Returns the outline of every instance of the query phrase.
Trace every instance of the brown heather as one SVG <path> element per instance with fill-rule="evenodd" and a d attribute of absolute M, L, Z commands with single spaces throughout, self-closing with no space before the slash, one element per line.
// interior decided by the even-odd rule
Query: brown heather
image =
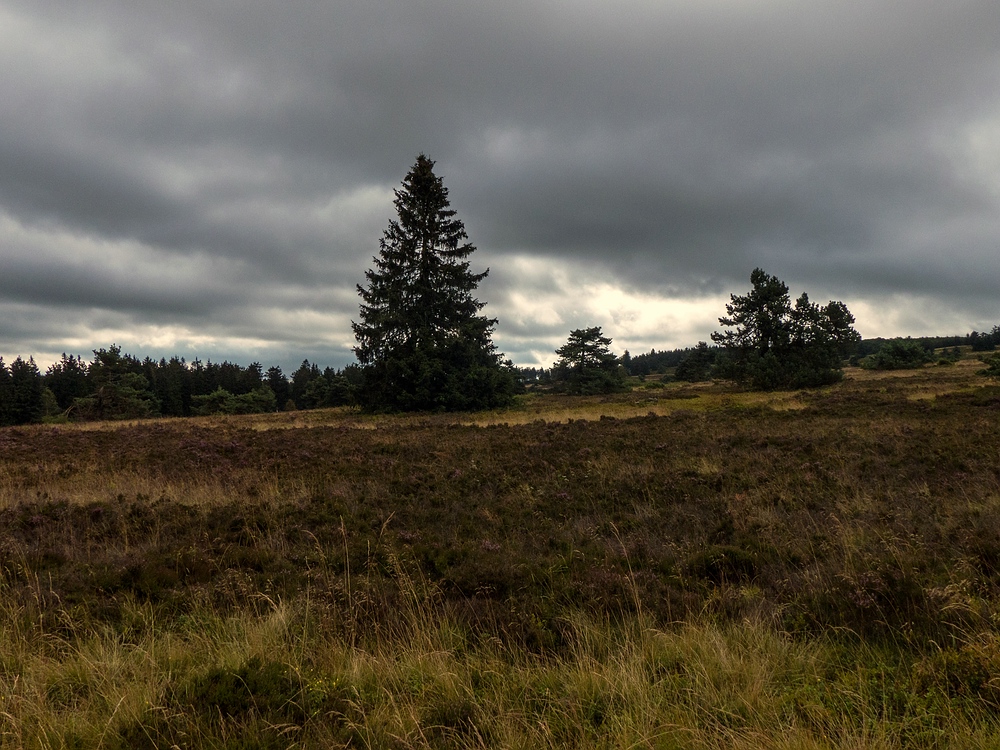
<path fill-rule="evenodd" d="M 602 399 L 528 395 L 510 410 L 490 414 L 372 417 L 344 410 L 242 417 L 10 428 L 0 431 L 0 748 L 226 747 L 986 748 L 1000 745 L 1000 388 L 975 374 L 979 362 L 966 362 L 893 373 L 849 371 L 845 382 L 821 390 L 771 394 L 740 392 L 726 386 L 637 385 L 632 392 Z"/>

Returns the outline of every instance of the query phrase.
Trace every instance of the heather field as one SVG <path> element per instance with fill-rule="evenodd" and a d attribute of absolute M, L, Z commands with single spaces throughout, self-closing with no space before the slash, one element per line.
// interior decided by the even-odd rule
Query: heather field
<path fill-rule="evenodd" d="M 0 429 L 0 748 L 488 748 L 991 748 L 1000 746 L 1000 387 L 975 373 L 981 363 L 965 361 L 891 373 L 851 370 L 837 386 L 793 393 L 749 393 L 721 384 L 636 383 L 632 392 L 599 399 L 529 394 L 507 411 L 474 415 L 368 416 L 347 410 Z"/>

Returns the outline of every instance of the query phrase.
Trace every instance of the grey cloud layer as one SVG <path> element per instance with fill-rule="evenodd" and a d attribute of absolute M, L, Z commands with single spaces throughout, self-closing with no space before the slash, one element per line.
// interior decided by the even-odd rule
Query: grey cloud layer
<path fill-rule="evenodd" d="M 786 1 L 462 3 L 455 0 L 409 2 L 84 3 L 0 0 L 0 228 L 0 308 L 9 322 L 26 304 L 54 310 L 103 310 L 132 319 L 237 334 L 230 321 L 260 321 L 264 336 L 298 341 L 303 330 L 273 322 L 309 310 L 348 331 L 357 304 L 353 294 L 391 212 L 391 192 L 420 150 L 436 159 L 461 217 L 492 266 L 502 344 L 506 292 L 537 283 L 504 270 L 505 257 L 527 256 L 605 274 L 627 288 L 685 299 L 744 288 L 749 270 L 758 264 L 806 288 L 822 287 L 835 296 L 876 299 L 888 293 L 949 299 L 977 321 L 1000 318 L 994 288 L 1000 280 L 1000 88 L 1000 11 L 992 1 L 803 3 Z M 31 324 L 21 319 L 0 331 L 0 351 L 32 351 Z M 508 348 L 531 348 L 530 333 L 551 325 L 512 330 Z"/>

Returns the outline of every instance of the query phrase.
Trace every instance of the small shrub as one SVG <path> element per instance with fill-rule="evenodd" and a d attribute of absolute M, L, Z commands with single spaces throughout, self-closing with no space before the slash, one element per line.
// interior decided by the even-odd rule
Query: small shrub
<path fill-rule="evenodd" d="M 747 582 L 756 576 L 756 564 L 752 555 L 737 547 L 726 545 L 712 545 L 695 553 L 688 559 L 685 567 L 689 575 L 718 585 L 724 583 Z"/>
<path fill-rule="evenodd" d="M 236 669 L 215 667 L 169 690 L 167 710 L 152 708 L 137 720 L 123 725 L 115 739 L 119 748 L 195 747 L 194 746 L 256 749 L 289 747 L 289 730 L 305 728 L 314 719 L 320 719 L 325 727 L 336 735 L 343 729 L 343 718 L 348 707 L 349 688 L 343 681 L 326 678 L 306 680 L 286 664 L 253 657 Z M 116 747 L 115 742 L 109 740 L 108 747 Z"/>
<path fill-rule="evenodd" d="M 921 367 L 932 360 L 932 354 L 918 342 L 905 340 L 892 340 L 883 345 L 876 353 L 864 358 L 860 361 L 860 366 L 866 369 L 881 370 L 914 369 Z"/>
<path fill-rule="evenodd" d="M 182 689 L 179 698 L 197 711 L 211 715 L 239 716 L 253 711 L 266 717 L 285 718 L 301 718 L 302 708 L 297 702 L 301 691 L 301 684 L 296 675 L 284 664 L 254 657 L 235 670 L 217 667 L 194 679 Z"/>
<path fill-rule="evenodd" d="M 247 393 L 235 395 L 220 386 L 210 394 L 193 396 L 191 411 L 194 416 L 205 416 L 221 414 L 249 414 L 273 412 L 277 410 L 277 402 L 274 393 L 268 385 L 264 384 Z"/>
<path fill-rule="evenodd" d="M 987 366 L 983 369 L 978 371 L 978 374 L 995 378 L 1000 378 L 1000 354 L 993 354 L 993 355 L 981 357 L 980 360 Z"/>
<path fill-rule="evenodd" d="M 710 380 L 718 353 L 718 349 L 709 349 L 707 342 L 699 342 L 697 346 L 691 350 L 677 366 L 673 376 L 678 380 L 690 382 L 698 382 Z"/>
<path fill-rule="evenodd" d="M 424 711 L 421 723 L 429 739 L 437 740 L 436 744 L 460 744 L 460 738 L 476 733 L 482 733 L 478 726 L 478 708 L 468 697 L 452 695 L 443 695 L 436 698 Z"/>
<path fill-rule="evenodd" d="M 63 673 L 54 677 L 48 681 L 45 692 L 47 701 L 53 706 L 63 709 L 72 709 L 90 698 L 93 692 L 92 680 L 89 671 L 76 665 Z"/>
<path fill-rule="evenodd" d="M 932 691 L 939 691 L 952 699 L 956 698 L 983 702 L 992 709 L 1000 708 L 1000 687 L 996 684 L 1000 676 L 1000 661 L 995 650 L 981 644 L 970 644 L 957 649 L 946 648 L 924 658 L 914 667 L 913 678 L 915 691 L 925 694 Z"/>

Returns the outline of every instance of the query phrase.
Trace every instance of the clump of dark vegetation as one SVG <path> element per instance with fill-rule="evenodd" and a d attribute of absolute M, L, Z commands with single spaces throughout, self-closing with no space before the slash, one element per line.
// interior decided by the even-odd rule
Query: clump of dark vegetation
<path fill-rule="evenodd" d="M 697 346 L 684 357 L 675 369 L 674 375 L 677 380 L 689 382 L 698 382 L 710 380 L 713 375 L 716 362 L 719 352 L 718 348 L 709 348 L 706 342 L 699 342 Z"/>
<path fill-rule="evenodd" d="M 971 350 L 975 352 L 988 352 L 1000 347 L 1000 325 L 995 325 L 990 332 L 979 332 L 974 330 L 966 336 L 966 341 L 970 346 Z"/>
<path fill-rule="evenodd" d="M 985 368 L 979 371 L 979 374 L 995 378 L 1000 378 L 1000 354 L 994 354 L 981 357 L 981 361 L 985 364 Z"/>
<path fill-rule="evenodd" d="M 792 305 L 787 284 L 757 268 L 751 274 L 752 291 L 745 295 L 731 295 L 731 303 L 726 305 L 726 316 L 718 319 L 725 331 L 712 334 L 712 339 L 723 348 L 715 367 L 716 374 L 759 390 L 792 389 L 821 386 L 839 381 L 842 376 L 841 366 L 862 338 L 853 327 L 855 319 L 843 302 L 831 301 L 825 307 L 812 303 L 804 292 Z"/>
<path fill-rule="evenodd" d="M 48 422 L 130 420 L 167 416 L 266 413 L 284 409 L 310 409 L 351 404 L 360 373 L 356 365 L 339 370 L 320 368 L 306 360 L 288 378 L 277 365 L 265 371 L 259 362 L 245 367 L 229 362 L 215 363 L 174 357 L 157 361 L 124 353 L 119 346 L 114 345 L 94 351 L 91 362 L 65 353 L 42 374 L 33 360 L 18 358 L 8 367 L 0 358 L 0 426 Z"/>
<path fill-rule="evenodd" d="M 876 352 L 861 359 L 859 365 L 865 369 L 886 370 L 912 369 L 921 367 L 933 360 L 933 352 L 918 342 L 904 339 L 895 339 L 887 342 Z"/>
<path fill-rule="evenodd" d="M 603 335 L 600 327 L 572 330 L 566 343 L 555 351 L 559 358 L 552 368 L 551 379 L 556 389 L 562 392 L 579 395 L 609 394 L 628 390 L 625 380 L 625 369 L 620 360 L 610 350 L 611 338 Z"/>
<path fill-rule="evenodd" d="M 297 674 L 282 662 L 265 660 L 255 656 L 235 667 L 214 666 L 173 688 L 165 698 L 165 710 L 151 711 L 139 721 L 125 725 L 119 732 L 119 746 L 123 749 L 155 748 L 181 745 L 194 736 L 212 737 L 214 727 L 236 720 L 253 728 L 254 732 L 240 732 L 236 742 L 227 743 L 225 747 L 267 748 L 287 748 L 290 728 L 298 731 L 321 715 L 335 730 L 339 723 L 336 719 L 349 710 L 347 686 L 343 684 L 310 681 L 309 676 Z M 344 731 L 342 739 L 349 742 L 351 736 Z"/>

